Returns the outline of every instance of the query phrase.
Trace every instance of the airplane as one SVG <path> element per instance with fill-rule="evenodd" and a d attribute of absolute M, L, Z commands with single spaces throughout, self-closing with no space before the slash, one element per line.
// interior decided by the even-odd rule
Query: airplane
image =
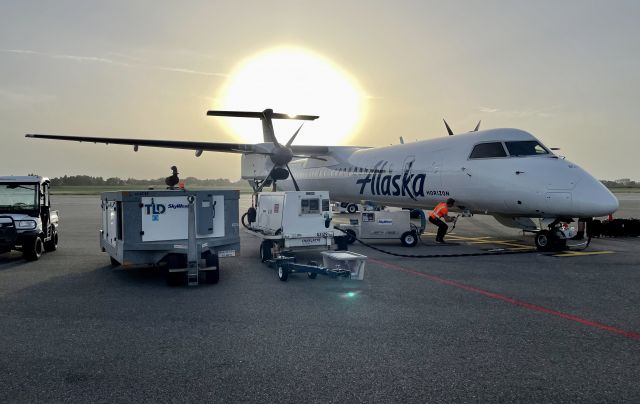
<path fill-rule="evenodd" d="M 135 152 L 140 147 L 155 147 L 195 150 L 196 158 L 206 151 L 242 154 L 242 178 L 249 180 L 257 193 L 267 185 L 279 190 L 328 190 L 334 200 L 356 203 L 365 200 L 381 205 L 428 209 L 449 198 L 455 199 L 457 209 L 466 213 L 493 215 L 500 224 L 535 233 L 535 244 L 541 251 L 566 243 L 558 229 L 575 218 L 586 221 L 615 212 L 619 206 L 618 200 L 603 184 L 577 165 L 556 154 L 531 134 L 523 130 L 506 128 L 479 130 L 480 122 L 472 132 L 455 135 L 445 120 L 449 136 L 381 147 L 293 145 L 302 125 L 284 145 L 277 141 L 273 127 L 272 119 L 316 120 L 319 116 L 281 114 L 267 109 L 261 112 L 227 111 L 208 111 L 206 115 L 261 119 L 264 142 L 255 144 L 224 143 L 31 134 L 24 136 L 34 138 L 125 145 L 133 146 Z"/>

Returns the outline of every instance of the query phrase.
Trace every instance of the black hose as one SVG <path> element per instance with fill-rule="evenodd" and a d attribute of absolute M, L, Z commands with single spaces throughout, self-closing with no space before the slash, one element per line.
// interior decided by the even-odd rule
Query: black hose
<path fill-rule="evenodd" d="M 245 212 L 241 217 L 241 222 L 243 226 L 244 227 L 249 230 L 253 230 L 245 223 L 245 219 L 248 214 L 248 212 Z"/>
<path fill-rule="evenodd" d="M 446 254 L 430 254 L 426 255 L 408 254 L 403 254 L 391 252 L 374 246 L 356 238 L 357 241 L 363 245 L 379 252 L 390 255 L 399 257 L 414 258 L 443 258 L 458 257 L 481 256 L 502 255 L 519 254 L 532 253 L 539 252 L 535 249 L 527 250 L 511 250 L 495 251 L 491 251 L 472 253 Z"/>
<path fill-rule="evenodd" d="M 443 258 L 458 257 L 481 256 L 501 255 L 520 254 L 537 252 L 537 249 L 525 250 L 516 250 L 490 251 L 474 253 L 446 254 L 430 254 L 426 255 L 394 253 L 369 244 L 352 235 L 354 239 L 363 245 L 376 251 L 386 254 L 398 257 L 413 258 Z M 345 231 L 337 227 L 333 227 L 336 229 L 344 232 Z"/>

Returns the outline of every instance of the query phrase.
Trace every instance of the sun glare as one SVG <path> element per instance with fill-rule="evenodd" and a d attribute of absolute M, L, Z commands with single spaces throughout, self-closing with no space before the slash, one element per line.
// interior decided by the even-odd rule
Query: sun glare
<path fill-rule="evenodd" d="M 320 115 L 316 121 L 307 122 L 296 138 L 295 144 L 321 145 L 346 144 L 363 118 L 363 98 L 362 93 L 355 81 L 333 63 L 322 57 L 300 48 L 276 48 L 256 55 L 244 61 L 233 73 L 223 89 L 218 107 L 223 110 L 260 111 L 270 108 L 276 112 L 290 114 Z M 260 123 L 256 120 L 237 118 L 224 118 L 225 122 L 232 131 L 244 141 L 255 143 L 263 141 Z M 302 121 L 274 120 L 275 135 L 281 143 L 286 143 Z"/>

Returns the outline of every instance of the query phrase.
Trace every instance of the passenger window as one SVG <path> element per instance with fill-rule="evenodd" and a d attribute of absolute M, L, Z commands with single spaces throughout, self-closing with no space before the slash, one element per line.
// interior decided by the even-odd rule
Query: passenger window
<path fill-rule="evenodd" d="M 493 158 L 506 157 L 506 153 L 503 146 L 501 142 L 493 142 L 491 143 L 482 143 L 475 146 L 474 147 L 469 158 L 472 159 Z"/>
<path fill-rule="evenodd" d="M 505 142 L 510 155 L 513 156 L 521 156 L 542 155 L 549 154 L 548 150 L 545 149 L 539 142 L 535 141 L 512 141 L 510 142 Z"/>

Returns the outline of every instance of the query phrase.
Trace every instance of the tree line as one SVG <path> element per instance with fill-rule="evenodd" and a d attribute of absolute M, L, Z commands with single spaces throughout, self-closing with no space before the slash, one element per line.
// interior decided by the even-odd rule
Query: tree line
<path fill-rule="evenodd" d="M 624 179 L 618 179 L 613 181 L 605 180 L 600 181 L 608 188 L 640 188 L 640 182 L 631 180 L 632 179 L 626 178 L 622 178 Z"/>

